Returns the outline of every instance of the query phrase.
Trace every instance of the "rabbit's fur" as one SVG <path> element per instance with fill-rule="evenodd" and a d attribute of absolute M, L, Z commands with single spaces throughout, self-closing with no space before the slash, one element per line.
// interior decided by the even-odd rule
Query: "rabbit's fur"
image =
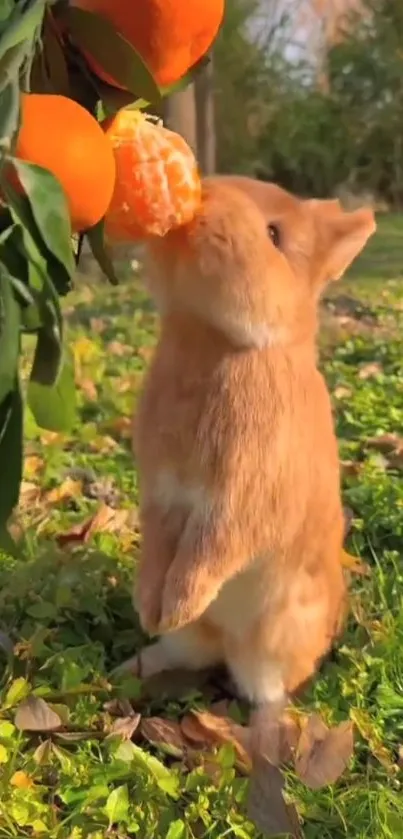
<path fill-rule="evenodd" d="M 328 391 L 316 364 L 317 303 L 326 282 L 341 276 L 376 228 L 372 211 L 344 212 L 337 201 L 299 200 L 276 186 L 242 178 L 218 176 L 204 180 L 202 206 L 191 224 L 149 243 L 148 282 L 162 319 L 159 341 L 145 381 L 135 423 L 134 443 L 140 479 L 142 542 L 135 599 L 144 630 L 162 636 L 127 665 L 146 676 L 173 667 L 199 668 L 225 661 L 241 694 L 254 703 L 274 702 L 291 693 L 313 674 L 318 661 L 327 653 L 343 618 L 345 591 L 341 561 L 343 518 L 339 485 L 339 462 Z"/>

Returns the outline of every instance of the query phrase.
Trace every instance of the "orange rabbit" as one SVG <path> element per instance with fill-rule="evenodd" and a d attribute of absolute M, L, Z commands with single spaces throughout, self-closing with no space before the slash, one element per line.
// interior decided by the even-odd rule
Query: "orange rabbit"
<path fill-rule="evenodd" d="M 343 617 L 345 592 L 341 562 L 343 515 L 340 496 L 338 453 L 327 388 L 316 364 L 317 302 L 326 282 L 340 277 L 376 228 L 372 211 L 343 212 L 337 202 L 299 200 L 278 187 L 236 177 L 215 177 L 204 180 L 202 206 L 191 224 L 149 242 L 148 282 L 162 318 L 160 339 L 146 379 L 135 423 L 135 445 L 140 479 L 142 538 L 135 599 L 144 630 L 162 636 L 124 666 L 144 676 L 172 667 L 200 668 L 225 661 L 241 694 L 254 703 L 279 703 L 312 675 L 319 660 L 327 653 Z"/>

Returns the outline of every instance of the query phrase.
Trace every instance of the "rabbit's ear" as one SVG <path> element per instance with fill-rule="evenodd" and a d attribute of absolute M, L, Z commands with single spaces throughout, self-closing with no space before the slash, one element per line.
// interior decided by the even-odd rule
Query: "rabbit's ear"
<path fill-rule="evenodd" d="M 377 228 L 373 211 L 369 209 L 361 209 L 351 212 L 346 212 L 334 205 L 330 207 L 328 202 L 317 201 L 312 209 L 316 217 L 319 240 L 319 251 L 322 255 L 321 260 L 321 274 L 323 282 L 340 279 L 348 268 L 364 247 L 367 241 Z"/>
<path fill-rule="evenodd" d="M 336 198 L 334 199 L 309 199 L 306 203 L 316 212 L 321 213 L 325 216 L 329 214 L 340 212 L 342 211 L 341 205 L 339 200 Z"/>

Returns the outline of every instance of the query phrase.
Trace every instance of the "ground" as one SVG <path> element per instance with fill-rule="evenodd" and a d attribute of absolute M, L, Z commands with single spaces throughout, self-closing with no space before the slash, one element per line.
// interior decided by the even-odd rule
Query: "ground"
<path fill-rule="evenodd" d="M 222 747 L 215 762 L 202 765 L 183 746 L 176 721 L 195 708 L 203 709 L 218 698 L 226 712 L 240 722 L 245 709 L 226 699 L 225 684 L 189 687 L 180 701 L 175 695 L 176 684 L 156 684 L 145 692 L 138 680 L 119 680 L 110 671 L 142 641 L 129 598 L 138 538 L 136 515 L 137 483 L 129 449 L 130 415 L 154 342 L 156 321 L 153 310 L 137 278 L 111 290 L 107 283 L 88 283 L 80 275 L 76 291 L 65 302 L 69 336 L 77 361 L 79 421 L 70 437 L 40 432 L 27 416 L 25 473 L 20 510 L 13 523 L 14 536 L 22 539 L 23 559 L 2 558 L 0 574 L 0 837 L 48 836 L 55 839 L 111 836 L 180 839 L 261 836 L 244 814 L 248 780 L 231 745 Z M 352 719 L 356 734 L 354 757 L 337 784 L 317 790 L 310 789 L 289 770 L 286 774 L 287 795 L 296 803 L 305 839 L 384 839 L 403 836 L 402 762 L 403 730 L 403 441 L 398 440 L 403 426 L 403 371 L 402 348 L 403 307 L 402 216 L 383 216 L 379 222 L 379 232 L 343 285 L 335 285 L 323 308 L 320 361 L 332 393 L 343 465 L 343 498 L 353 517 L 346 548 L 363 561 L 353 571 L 351 613 L 342 641 L 298 705 L 301 717 L 316 709 L 329 724 Z M 137 727 L 133 742 L 120 738 L 119 731 L 130 737 Z"/>

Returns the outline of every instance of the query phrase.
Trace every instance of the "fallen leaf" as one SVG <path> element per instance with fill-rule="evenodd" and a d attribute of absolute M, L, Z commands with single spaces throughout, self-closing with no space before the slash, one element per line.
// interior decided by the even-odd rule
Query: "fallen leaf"
<path fill-rule="evenodd" d="M 35 751 L 33 755 L 33 759 L 37 765 L 42 765 L 48 763 L 50 759 L 52 752 L 52 741 L 49 739 L 40 744 Z"/>
<path fill-rule="evenodd" d="M 20 487 L 19 502 L 19 506 L 24 506 L 31 505 L 35 504 L 38 500 L 40 496 L 41 492 L 40 486 L 32 482 L 22 480 Z"/>
<path fill-rule="evenodd" d="M 71 543 L 87 543 L 94 534 L 102 532 L 115 533 L 120 533 L 128 521 L 130 512 L 127 508 L 118 510 L 102 503 L 94 515 L 83 523 L 72 528 L 68 531 L 57 536 L 57 541 L 60 546 L 65 546 Z"/>
<path fill-rule="evenodd" d="M 34 784 L 33 779 L 23 771 L 19 770 L 14 773 L 10 779 L 10 784 L 15 787 L 19 789 L 30 789 Z"/>
<path fill-rule="evenodd" d="M 133 353 L 133 349 L 130 345 L 124 344 L 118 341 L 112 341 L 107 345 L 106 349 L 107 353 L 121 357 L 125 355 Z"/>
<path fill-rule="evenodd" d="M 90 321 L 90 326 L 91 332 L 99 334 L 103 332 L 107 326 L 106 321 L 100 318 L 91 318 Z"/>
<path fill-rule="evenodd" d="M 302 833 L 300 828 L 298 814 L 294 805 L 286 803 L 283 795 L 284 779 L 279 769 L 261 756 L 254 760 L 250 783 L 247 810 L 248 816 L 262 834 L 266 837 L 270 837 L 282 835 L 288 836 L 294 839 L 302 839 Z"/>
<path fill-rule="evenodd" d="M 79 389 L 80 389 L 88 400 L 94 402 L 98 400 L 98 393 L 97 388 L 94 382 L 90 379 L 81 379 L 78 384 Z"/>
<path fill-rule="evenodd" d="M 91 450 L 101 454 L 104 454 L 112 452 L 119 448 L 119 443 L 115 439 L 108 435 L 99 435 L 88 442 L 88 446 Z"/>
<path fill-rule="evenodd" d="M 342 460 L 340 464 L 342 469 L 343 475 L 355 477 L 362 471 L 363 464 L 359 462 L 351 460 Z"/>
<path fill-rule="evenodd" d="M 24 476 L 28 479 L 33 477 L 44 467 L 44 462 L 42 458 L 36 455 L 27 456 L 24 460 Z"/>
<path fill-rule="evenodd" d="M 55 504 L 78 497 L 82 492 L 82 482 L 68 478 L 63 483 L 47 492 L 44 497 L 44 500 L 49 504 Z"/>
<path fill-rule="evenodd" d="M 20 703 L 16 712 L 15 719 L 15 725 L 21 731 L 54 731 L 61 727 L 62 723 L 59 715 L 54 711 L 50 707 L 42 698 L 31 695 Z"/>
<path fill-rule="evenodd" d="M 130 702 L 127 698 L 123 698 L 119 699 L 116 698 L 106 702 L 103 707 L 105 711 L 109 713 L 114 716 L 121 717 L 126 717 L 135 716 L 136 713 L 133 708 Z"/>
<path fill-rule="evenodd" d="M 358 378 L 362 380 L 366 380 L 369 378 L 375 377 L 383 373 L 382 365 L 378 362 L 372 362 L 363 365 L 359 368 L 358 373 Z"/>
<path fill-rule="evenodd" d="M 109 421 L 102 426 L 102 430 L 112 433 L 116 436 L 121 439 L 129 439 L 132 437 L 133 429 L 133 422 L 131 418 L 126 416 L 122 416 Z"/>
<path fill-rule="evenodd" d="M 211 713 L 215 715 L 220 717 L 224 717 L 224 718 L 229 716 L 229 710 L 230 704 L 228 699 L 222 699 L 211 704 L 210 709 Z"/>
<path fill-rule="evenodd" d="M 334 397 L 339 400 L 340 399 L 347 398 L 351 396 L 353 391 L 349 388 L 344 386 L 340 386 L 335 388 L 333 392 Z"/>
<path fill-rule="evenodd" d="M 48 446 L 46 445 L 59 444 L 62 446 L 67 436 L 61 432 L 43 431 L 40 436 L 40 440 L 43 445 Z"/>
<path fill-rule="evenodd" d="M 371 569 L 369 565 L 365 563 L 359 558 L 349 554 L 343 550 L 342 552 L 341 561 L 342 567 L 351 573 L 358 576 L 362 576 L 367 577 L 371 575 Z"/>
<path fill-rule="evenodd" d="M 182 756 L 185 745 L 184 739 L 180 724 L 176 721 L 164 719 L 157 717 L 143 718 L 141 722 L 140 728 L 142 736 L 151 744 L 160 746 L 165 749 L 171 754 L 178 757 Z"/>
<path fill-rule="evenodd" d="M 399 451 L 403 448 L 403 439 L 395 433 L 387 433 L 373 437 L 367 438 L 365 444 L 367 447 L 375 449 L 380 452 L 387 455 L 394 452 Z"/>
<path fill-rule="evenodd" d="M 119 735 L 125 740 L 131 740 L 134 734 L 139 727 L 141 716 L 139 713 L 125 717 L 117 717 L 112 724 L 110 728 L 110 734 Z"/>
<path fill-rule="evenodd" d="M 250 746 L 253 759 L 255 756 L 265 758 L 273 765 L 278 767 L 288 763 L 294 758 L 300 740 L 302 717 L 282 709 L 275 705 L 265 705 L 255 710 L 252 715 L 250 725 L 251 733 Z"/>
<path fill-rule="evenodd" d="M 181 730 L 185 738 L 193 744 L 203 748 L 223 745 L 228 743 L 233 746 L 236 756 L 238 765 L 246 771 L 251 771 L 251 759 L 249 754 L 250 740 L 250 730 L 236 723 L 232 719 L 217 716 L 208 712 L 201 712 L 193 711 L 181 720 Z"/>
<path fill-rule="evenodd" d="M 297 754 L 295 762 L 295 771 L 302 782 L 312 789 L 318 789 L 336 782 L 345 770 L 353 753 L 354 748 L 353 725 L 352 721 L 346 721 L 333 728 L 329 729 L 318 715 L 314 714 L 308 720 L 302 731 L 298 746 Z"/>

